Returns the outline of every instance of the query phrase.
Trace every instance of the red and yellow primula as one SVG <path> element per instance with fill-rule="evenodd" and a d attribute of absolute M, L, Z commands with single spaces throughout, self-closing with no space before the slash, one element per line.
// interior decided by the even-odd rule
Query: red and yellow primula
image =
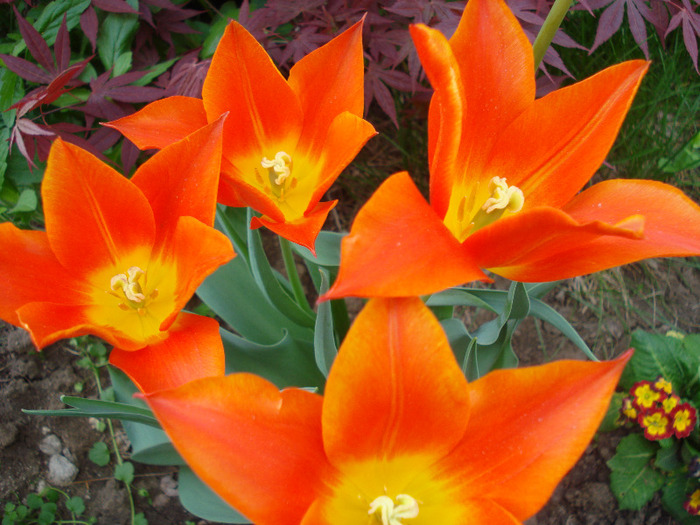
<path fill-rule="evenodd" d="M 143 164 L 129 180 L 86 151 L 57 138 L 52 146 L 42 186 L 46 231 L 23 231 L 8 223 L 0 224 L 0 277 L 4 283 L 0 303 L 0 318 L 28 330 L 36 347 L 42 348 L 60 339 L 87 334 L 97 335 L 117 347 L 114 351 L 128 353 L 146 347 L 157 347 L 167 340 L 172 344 L 183 337 L 182 333 L 218 335 L 217 322 L 198 316 L 180 312 L 204 278 L 235 255 L 230 241 L 213 227 L 219 171 L 222 121 L 217 121 L 164 149 Z M 201 361 L 200 373 L 188 374 L 184 379 L 223 372 L 223 353 Z M 197 368 L 199 360 L 183 351 L 180 364 Z M 180 381 L 163 383 L 172 386 Z"/>
<path fill-rule="evenodd" d="M 337 201 L 319 202 L 323 195 L 366 142 L 377 132 L 363 118 L 363 77 L 362 22 L 358 22 L 343 33 L 303 58 L 292 67 L 288 79 L 283 77 L 260 44 L 238 22 L 231 22 L 219 43 L 203 86 L 202 99 L 174 96 L 150 104 L 135 114 L 110 123 L 142 149 L 161 148 L 228 113 L 224 127 L 222 170 L 218 199 L 223 204 L 234 206 L 250 206 L 263 215 L 252 220 L 252 227 L 265 226 L 280 235 L 313 251 L 315 240 L 329 212 Z"/>
<path fill-rule="evenodd" d="M 355 525 L 359 523 L 453 525 L 472 523 L 515 525 L 537 512 L 584 450 L 602 418 L 629 353 L 616 361 L 599 363 L 564 361 L 537 367 L 495 371 L 471 383 L 466 381 L 439 322 L 418 298 L 371 300 L 355 321 L 341 347 L 329 375 L 324 397 L 295 387 L 279 391 L 273 384 L 249 373 L 195 380 L 173 390 L 163 390 L 144 396 L 180 454 L 203 481 L 233 506 L 258 525 Z"/>
<path fill-rule="evenodd" d="M 511 279 L 526 282 L 550 281 L 585 274 L 650 257 L 700 255 L 700 208 L 676 188 L 651 180 L 608 180 L 581 191 L 606 157 L 649 63 L 637 60 L 613 66 L 592 77 L 535 100 L 534 62 L 531 44 L 503 0 L 469 0 L 456 33 L 449 41 L 438 31 L 423 25 L 411 26 L 411 34 L 428 77 L 435 90 L 428 115 L 430 200 L 428 204 L 405 172 L 396 174 L 387 179 L 358 213 L 349 235 L 343 240 L 339 275 L 325 298 L 349 296 L 404 296 L 430 294 L 469 281 L 488 279 L 482 268 Z"/>

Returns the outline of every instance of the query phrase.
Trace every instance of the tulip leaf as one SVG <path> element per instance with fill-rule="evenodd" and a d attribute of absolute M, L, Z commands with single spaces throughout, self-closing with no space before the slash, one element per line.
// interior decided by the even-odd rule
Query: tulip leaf
<path fill-rule="evenodd" d="M 252 523 L 222 499 L 204 484 L 188 466 L 182 466 L 179 471 L 178 478 L 178 494 L 183 507 L 193 514 L 208 521 L 231 524 L 247 524 Z"/>
<path fill-rule="evenodd" d="M 134 406 L 128 404 L 122 403 L 69 396 L 61 396 L 61 401 L 71 407 L 70 409 L 50 410 L 24 410 L 25 413 L 36 415 L 70 417 L 102 417 L 127 421 L 138 422 L 159 429 L 161 428 L 156 419 L 148 409 Z"/>
<path fill-rule="evenodd" d="M 319 304 L 315 326 L 314 341 L 314 350 L 316 363 L 320 371 L 327 377 L 334 359 L 338 351 L 337 343 L 335 338 L 332 307 L 330 301 L 326 301 Z M 328 290 L 329 284 L 328 272 L 320 268 L 321 280 L 320 292 L 323 294 Z"/>
<path fill-rule="evenodd" d="M 607 463 L 611 470 L 610 484 L 612 492 L 618 500 L 620 509 L 638 510 L 644 505 L 651 500 L 656 491 L 660 489 L 664 482 L 664 476 L 652 467 L 651 460 L 655 455 L 658 448 L 656 444 L 649 441 L 640 434 L 631 434 L 620 441 L 615 454 Z"/>
<path fill-rule="evenodd" d="M 257 374 L 274 383 L 279 388 L 291 386 L 308 386 L 319 387 L 324 384 L 326 378 L 319 372 L 314 359 L 312 344 L 296 341 L 286 333 L 277 341 L 268 345 L 255 343 L 238 336 L 222 328 L 221 333 L 226 355 L 226 373 L 239 372 L 248 372 Z"/>
<path fill-rule="evenodd" d="M 219 205 L 217 210 L 216 219 L 216 227 L 226 235 L 231 241 L 235 249 L 237 256 L 249 259 L 248 248 L 246 243 L 248 226 L 247 217 L 247 213 L 245 208 L 236 208 L 226 207 Z"/>
<path fill-rule="evenodd" d="M 295 340 L 313 342 L 313 329 L 301 326 L 293 322 L 274 307 L 258 287 L 244 258 L 239 256 L 210 275 L 197 290 L 198 296 L 227 323 L 245 338 L 258 344 L 267 345 L 273 344 L 281 340 L 287 331 Z"/>
<path fill-rule="evenodd" d="M 263 248 L 259 230 L 253 230 L 249 228 L 247 232 L 247 242 L 249 251 L 251 272 L 259 288 L 268 299 L 280 312 L 288 317 L 294 322 L 302 326 L 314 327 L 315 317 L 311 311 L 305 309 L 293 299 L 292 295 L 285 290 L 280 282 L 283 278 L 271 267 Z M 253 215 L 252 209 L 248 208 L 248 223 Z"/>
<path fill-rule="evenodd" d="M 467 355 L 465 366 L 462 368 L 466 370 L 468 380 L 473 381 L 495 369 L 508 368 L 516 367 L 518 363 L 518 359 L 512 348 L 511 342 L 513 333 L 520 321 L 516 320 L 507 321 L 500 329 L 498 337 L 492 342 L 488 344 L 482 344 L 480 339 L 478 333 L 485 326 L 490 329 L 494 327 L 499 320 L 498 318 L 481 326 L 478 330 L 474 332 L 473 336 L 476 343 L 472 345 Z"/>
<path fill-rule="evenodd" d="M 470 347 L 472 343 L 473 339 L 467 330 L 463 322 L 455 318 L 451 318 L 439 321 L 446 334 L 451 347 L 457 361 L 461 366 L 465 361 Z"/>
<path fill-rule="evenodd" d="M 175 450 L 166 434 L 159 428 L 154 428 L 140 423 L 124 420 L 122 424 L 132 446 L 131 460 L 154 465 L 180 465 L 185 463 Z M 116 400 L 121 403 L 127 404 L 148 411 L 146 404 L 141 400 L 133 397 L 134 393 L 138 392 L 137 388 L 125 374 L 110 365 L 108 369 Z"/>
<path fill-rule="evenodd" d="M 340 250 L 341 242 L 346 233 L 342 233 L 326 231 L 321 231 L 318 236 L 315 243 L 316 255 L 315 257 L 311 251 L 304 247 L 292 243 L 293 250 L 304 259 L 317 266 L 322 266 L 328 268 L 337 268 L 340 264 Z"/>

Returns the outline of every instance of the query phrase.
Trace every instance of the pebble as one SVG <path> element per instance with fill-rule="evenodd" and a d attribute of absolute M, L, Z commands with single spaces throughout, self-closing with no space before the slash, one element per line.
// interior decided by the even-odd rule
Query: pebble
<path fill-rule="evenodd" d="M 66 457 L 59 454 L 55 454 L 50 457 L 49 462 L 49 469 L 48 480 L 50 484 L 62 487 L 70 485 L 76 477 L 79 469 L 69 460 Z"/>
<path fill-rule="evenodd" d="M 176 497 L 178 494 L 178 482 L 174 480 L 173 476 L 164 476 L 160 481 L 160 488 L 165 495 L 169 497 Z"/>
<path fill-rule="evenodd" d="M 48 434 L 40 441 L 39 445 L 39 449 L 45 454 L 50 456 L 60 454 L 61 452 L 62 444 L 60 438 L 54 434 Z"/>

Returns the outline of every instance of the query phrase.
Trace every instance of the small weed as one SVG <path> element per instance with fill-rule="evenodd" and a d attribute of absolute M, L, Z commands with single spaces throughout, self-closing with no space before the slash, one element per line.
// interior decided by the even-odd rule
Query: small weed
<path fill-rule="evenodd" d="M 25 503 L 4 502 L 2 525 L 27 525 L 31 524 L 46 525 L 56 524 L 65 525 L 90 525 L 96 523 L 96 518 L 91 517 L 84 520 L 79 519 L 85 511 L 85 505 L 83 499 L 77 496 L 70 496 L 65 492 L 55 488 L 48 487 L 39 493 L 32 493 L 27 496 Z M 60 516 L 71 516 L 65 519 Z"/>

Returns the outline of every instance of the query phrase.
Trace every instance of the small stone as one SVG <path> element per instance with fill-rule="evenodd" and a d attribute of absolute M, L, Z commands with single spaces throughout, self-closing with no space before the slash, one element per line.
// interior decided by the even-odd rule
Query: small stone
<path fill-rule="evenodd" d="M 78 468 L 65 457 L 61 455 L 52 455 L 49 461 L 49 469 L 48 480 L 50 484 L 62 487 L 67 486 L 74 480 L 78 472 Z"/>
<path fill-rule="evenodd" d="M 17 437 L 18 433 L 18 429 L 16 425 L 12 422 L 8 422 L 0 424 L 0 450 L 5 448 L 14 443 Z"/>
<path fill-rule="evenodd" d="M 178 494 L 178 482 L 174 480 L 172 476 L 164 476 L 160 481 L 160 488 L 165 495 L 169 497 L 176 497 Z"/>
<path fill-rule="evenodd" d="M 157 508 L 161 508 L 166 506 L 170 504 L 170 498 L 166 495 L 163 493 L 158 493 L 153 499 L 153 506 Z"/>
<path fill-rule="evenodd" d="M 54 434 L 48 434 L 40 441 L 39 448 L 43 453 L 50 456 L 60 454 L 61 452 L 62 444 L 60 438 Z"/>

